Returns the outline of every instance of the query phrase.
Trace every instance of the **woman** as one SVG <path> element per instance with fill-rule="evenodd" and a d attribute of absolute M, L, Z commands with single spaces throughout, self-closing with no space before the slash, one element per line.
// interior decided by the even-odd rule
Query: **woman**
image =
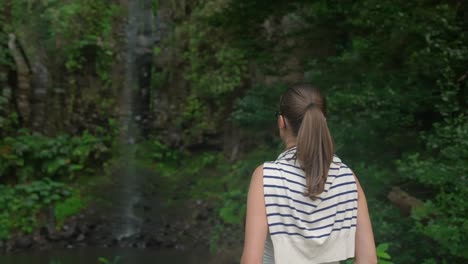
<path fill-rule="evenodd" d="M 326 109 L 325 100 L 318 90 L 306 84 L 293 86 L 281 98 L 277 122 L 281 138 L 287 148 L 274 162 L 266 162 L 254 171 L 248 193 L 245 241 L 241 264 L 274 263 L 278 264 L 327 263 L 335 263 L 353 257 L 358 264 L 377 263 L 373 234 L 364 193 L 355 175 L 334 153 L 333 143 L 326 121 Z"/>

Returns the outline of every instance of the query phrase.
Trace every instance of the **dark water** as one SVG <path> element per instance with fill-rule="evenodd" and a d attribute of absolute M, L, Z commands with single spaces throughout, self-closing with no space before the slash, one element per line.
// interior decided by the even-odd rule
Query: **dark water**
<path fill-rule="evenodd" d="M 189 264 L 208 263 L 209 256 L 208 252 L 201 250 L 180 251 L 176 250 L 156 250 L 144 249 L 122 248 L 78 248 L 76 249 L 64 249 L 45 251 L 31 251 L 22 253 L 7 255 L 0 255 L 0 263 L 3 264 L 104 264 L 97 259 L 103 257 L 109 260 L 109 264 L 114 264 L 112 260 L 116 257 L 120 257 L 119 261 L 115 262 L 115 264 L 143 264 L 149 263 Z"/>

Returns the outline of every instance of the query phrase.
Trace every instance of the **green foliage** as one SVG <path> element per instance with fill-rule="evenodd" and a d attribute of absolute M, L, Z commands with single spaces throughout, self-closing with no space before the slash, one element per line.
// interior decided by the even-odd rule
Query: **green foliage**
<path fill-rule="evenodd" d="M 22 121 L 17 112 L 15 104 L 17 100 L 15 92 L 17 85 L 15 64 L 8 49 L 8 33 L 15 33 L 25 58 L 32 68 L 39 62 L 46 69 L 47 73 L 35 72 L 32 85 L 35 90 L 36 77 L 43 78 L 47 77 L 47 97 L 43 103 L 49 111 L 44 114 L 50 119 L 45 122 L 47 127 L 38 130 L 50 132 L 60 130 L 67 121 L 63 112 L 72 111 L 75 104 L 81 104 L 79 110 L 84 109 L 83 104 L 95 105 L 87 95 L 80 86 L 80 93 L 74 92 L 75 87 L 84 84 L 73 77 L 86 73 L 100 79 L 102 86 L 110 86 L 110 69 L 113 57 L 112 36 L 112 27 L 115 17 L 119 10 L 116 5 L 106 0 L 91 1 L 85 0 L 64 2 L 56 0 L 38 1 L 21 0 L 15 1 L 1 1 L 0 7 L 5 11 L 0 14 L 0 137 L 0 180 L 2 184 L 15 183 L 19 185 L 8 185 L 10 192 L 3 192 L 7 185 L 2 185 L 2 199 L 11 200 L 15 207 L 2 209 L 1 237 L 4 238 L 16 231 L 29 232 L 37 226 L 41 220 L 40 216 L 45 206 L 59 202 L 55 212 L 59 222 L 85 206 L 85 199 L 74 195 L 68 199 L 69 194 L 54 193 L 57 188 L 69 192 L 70 186 L 55 181 L 69 182 L 83 175 L 94 174 L 110 156 L 109 148 L 115 135 L 115 125 L 110 124 L 105 128 L 88 124 L 84 125 L 91 132 L 85 132 L 80 135 L 70 135 L 59 132 L 57 137 L 48 137 L 21 129 Z M 98 104 L 99 110 L 112 108 L 113 100 L 107 98 Z M 28 100 L 33 104 L 37 103 L 31 89 Z M 12 214 L 13 209 L 16 216 L 10 222 L 5 215 Z M 58 90 L 65 91 L 66 96 L 60 98 Z M 61 113 L 51 113 L 58 105 Z M 84 131 L 81 123 L 81 127 L 70 131 Z M 87 76 L 81 79 L 91 79 Z M 105 115 L 106 120 L 112 121 Z M 31 190 L 36 187 L 38 191 Z"/>
<path fill-rule="evenodd" d="M 18 123 L 18 116 L 16 112 L 10 113 L 8 113 L 8 109 L 9 107 L 8 102 L 11 95 L 11 89 L 4 89 L 2 94 L 0 94 L 0 130 L 1 128 L 0 136 L 2 136 L 11 131 L 13 127 L 15 127 Z M 5 81 L 0 78 L 0 84 L 1 84 Z"/>
<path fill-rule="evenodd" d="M 425 156 L 415 153 L 407 156 L 398 163 L 400 171 L 403 177 L 416 182 L 432 190 L 433 196 L 429 198 L 423 207 L 413 211 L 412 217 L 417 221 L 416 230 L 437 241 L 445 252 L 458 257 L 468 258 L 468 254 L 462 241 L 464 237 L 468 236 L 468 221 L 465 216 L 468 209 L 466 201 L 468 197 L 467 184 L 468 166 L 468 141 L 468 119 L 462 115 L 434 125 L 434 132 L 422 137 L 426 140 L 427 148 L 434 154 Z"/>
<path fill-rule="evenodd" d="M 97 73 L 106 80 L 108 67 L 110 62 L 112 53 L 109 41 L 111 37 L 113 20 L 120 11 L 118 6 L 107 0 L 97 0 L 99 1 L 84 0 L 65 2 L 56 0 L 44 1 L 38 1 L 20 0 L 11 2 L 11 16 L 6 27 L 9 29 L 6 32 L 14 31 L 16 34 L 27 26 L 36 31 L 28 37 L 39 37 L 40 40 L 48 44 L 47 48 L 54 52 L 59 52 L 54 55 L 62 55 L 65 59 L 64 64 L 69 71 L 80 70 L 87 61 L 91 59 L 95 59 Z M 96 49 L 96 56 L 92 58 L 84 54 L 92 49 Z M 40 16 L 34 15 L 38 13 L 42 14 Z"/>
<path fill-rule="evenodd" d="M 112 259 L 111 260 L 105 257 L 100 257 L 96 260 L 99 261 L 96 263 L 105 264 L 116 264 L 120 263 L 121 259 L 121 257 L 120 256 L 116 256 Z M 58 260 L 52 260 L 48 263 L 51 264 L 66 264 Z"/>
<path fill-rule="evenodd" d="M 66 197 L 70 196 L 70 190 L 65 184 L 45 178 L 43 179 L 13 186 L 4 185 L 0 185 L 0 239 L 7 239 L 13 231 L 21 231 L 27 233 L 32 232 L 34 228 L 38 225 L 37 215 L 41 210 L 47 206 L 51 206 Z"/>
<path fill-rule="evenodd" d="M 268 53 L 272 45 L 277 45 L 277 43 L 273 43 L 267 39 L 263 38 L 261 34 L 263 30 L 265 19 L 277 16 L 284 14 L 293 9 L 296 2 L 300 3 L 304 1 L 279 1 L 259 0 L 255 1 L 243 0 L 235 1 L 215 1 L 223 4 L 213 12 L 206 15 L 206 19 L 211 27 L 216 28 L 220 28 L 232 37 L 231 42 L 240 47 L 250 56 L 258 58 L 260 54 Z"/>
<path fill-rule="evenodd" d="M 85 60 L 94 59 L 96 64 L 96 71 L 103 81 L 109 81 L 108 72 L 112 57 L 109 40 L 111 36 L 112 26 L 112 22 L 114 18 L 119 12 L 118 6 L 105 0 L 94 1 L 88 0 L 81 0 L 63 4 L 56 1 L 49 1 L 41 7 L 44 13 L 44 21 L 49 27 L 49 36 L 51 40 L 61 39 L 63 47 L 62 52 L 67 56 L 65 64 L 66 68 L 71 71 L 80 70 L 87 61 Z M 85 56 L 86 49 L 96 49 L 97 55 L 93 58 Z"/>
<path fill-rule="evenodd" d="M 168 77 L 168 72 L 170 72 L 166 69 L 162 70 L 158 69 L 155 67 L 152 68 L 151 79 L 151 83 L 150 87 L 152 87 L 152 89 L 157 90 L 161 89 L 166 83 L 167 85 Z M 160 50 L 159 48 L 155 48 L 153 51 L 154 55 L 159 55 L 157 54 L 161 51 Z"/>
<path fill-rule="evenodd" d="M 390 244 L 388 243 L 381 243 L 383 244 L 379 244 L 376 249 L 378 261 L 378 264 L 393 264 L 392 260 L 391 262 L 391 257 L 389 253 L 386 252 L 388 251 Z M 354 260 L 355 259 L 349 259 L 343 262 L 345 264 L 351 264 L 355 263 Z"/>
<path fill-rule="evenodd" d="M 0 111 L 2 111 L 5 106 L 5 105 L 7 102 L 8 101 L 6 97 L 1 94 L 0 95 Z M 2 126 L 3 122 L 3 118 L 1 119 L 0 120 L 0 126 Z"/>
<path fill-rule="evenodd" d="M 75 136 L 63 135 L 52 138 L 47 137 L 37 134 L 31 134 L 26 131 L 21 131 L 16 137 L 8 136 L 0 141 L 0 176 L 3 178 L 19 177 L 20 181 L 43 178 L 45 177 L 57 179 L 72 179 L 81 174 L 89 173 L 93 171 L 93 164 L 97 161 L 104 161 L 107 157 L 109 151 L 102 139 L 96 137 L 87 132 L 80 136 Z"/>
<path fill-rule="evenodd" d="M 153 0 L 152 3 L 152 12 L 155 17 L 157 16 L 157 13 L 159 9 L 159 0 Z"/>
<path fill-rule="evenodd" d="M 241 127 L 246 128 L 253 128 L 257 129 L 262 127 L 275 125 L 275 112 L 279 110 L 279 100 L 280 96 L 287 88 L 283 85 L 277 85 L 275 86 L 261 86 L 250 89 L 246 92 L 245 96 L 236 101 L 234 110 L 231 114 L 231 118 Z"/>
<path fill-rule="evenodd" d="M 207 51 L 202 49 L 207 47 L 209 39 L 204 32 L 199 29 L 195 29 L 189 28 L 193 35 L 189 43 L 189 49 L 185 56 L 189 61 L 191 67 L 186 77 L 190 81 L 193 88 L 200 96 L 217 96 L 231 92 L 240 86 L 243 78 L 246 72 L 246 63 L 245 56 L 241 50 L 227 45 L 215 42 L 211 43 L 211 48 L 215 51 L 214 55 L 209 53 L 209 56 L 203 56 Z"/>
<path fill-rule="evenodd" d="M 379 264 L 392 264 L 394 263 L 389 260 L 391 260 L 391 256 L 387 253 L 388 247 L 389 249 L 389 244 L 387 243 L 381 243 L 383 244 L 379 244 L 376 249 L 377 253 L 378 261 Z"/>
<path fill-rule="evenodd" d="M 183 59 L 187 62 L 187 66 L 184 70 L 184 76 L 191 86 L 185 101 L 185 106 L 182 114 L 177 122 L 179 126 L 191 128 L 184 132 L 184 142 L 201 142 L 206 134 L 214 134 L 219 128 L 219 124 L 223 119 L 233 102 L 232 94 L 242 89 L 248 76 L 248 59 L 245 51 L 229 41 L 229 37 L 221 28 L 210 27 L 206 17 L 211 15 L 223 6 L 224 1 L 207 1 L 195 7 L 189 20 L 178 25 L 174 38 L 187 43 L 181 52 L 183 53 Z"/>
<path fill-rule="evenodd" d="M 233 190 L 223 195 L 224 203 L 219 211 L 219 216 L 225 223 L 235 225 L 242 223 L 245 217 L 246 207 L 246 195 L 244 190 Z"/>
<path fill-rule="evenodd" d="M 219 244 L 223 237 L 223 235 L 225 232 L 225 230 L 221 224 L 218 224 L 212 228 L 212 234 L 210 238 L 210 252 L 217 252 L 219 248 L 218 249 Z"/>
<path fill-rule="evenodd" d="M 99 263 L 104 264 L 116 264 L 120 262 L 121 258 L 120 256 L 117 256 L 115 257 L 111 260 L 108 259 L 104 257 L 99 257 L 98 259 Z"/>
<path fill-rule="evenodd" d="M 54 213 L 56 221 L 58 226 L 61 226 L 65 220 L 69 217 L 77 214 L 86 207 L 89 201 L 81 195 L 79 191 L 75 190 L 70 197 L 64 200 L 57 202 L 54 207 Z"/>
<path fill-rule="evenodd" d="M 146 163 L 155 169 L 162 178 L 164 189 L 162 192 L 173 199 L 205 199 L 210 201 L 216 205 L 220 218 L 226 223 L 238 226 L 242 224 L 245 213 L 246 195 L 251 175 L 255 168 L 267 160 L 273 160 L 276 152 L 277 148 L 261 148 L 251 152 L 248 156 L 241 160 L 234 162 L 230 162 L 220 153 L 214 152 L 191 153 L 174 150 L 170 150 L 167 146 L 156 140 L 152 140 L 143 144 L 137 153 L 138 157 L 153 157 Z"/>
<path fill-rule="evenodd" d="M 137 145 L 137 148 L 135 154 L 137 159 L 145 165 L 152 167 L 158 170 L 165 176 L 170 177 L 174 173 L 178 163 L 183 157 L 183 152 L 171 148 L 156 138 L 151 138 Z"/>
<path fill-rule="evenodd" d="M 219 215 L 224 222 L 224 223 L 238 226 L 242 225 L 245 217 L 245 213 L 247 197 L 248 186 L 250 182 L 251 176 L 256 167 L 260 165 L 265 161 L 274 160 L 277 149 L 273 147 L 266 148 L 260 148 L 252 152 L 242 160 L 240 160 L 231 164 L 226 164 L 225 170 L 220 172 L 222 176 L 222 181 L 224 182 L 225 190 L 221 197 L 220 204 Z"/>
<path fill-rule="evenodd" d="M 60 131 L 64 128 L 71 128 L 75 123 L 81 132 L 83 127 L 90 130 L 92 125 L 88 124 L 91 120 L 95 122 L 108 118 L 116 102 L 114 96 L 115 92 L 111 90 L 111 71 L 115 61 L 115 51 L 120 40 L 113 33 L 114 24 L 118 21 L 118 15 L 122 15 L 120 6 L 108 0 L 91 0 L 65 1 L 54 0 L 42 1 L 16 0 L 14 1 L 0 1 L 0 7 L 5 11 L 0 14 L 0 86 L 3 96 L 7 90 L 15 91 L 17 85 L 15 64 L 8 48 L 8 34 L 13 33 L 17 38 L 19 45 L 28 64 L 34 72 L 32 86 L 28 99 L 34 106 L 37 99 L 34 91 L 39 80 L 48 87 L 40 87 L 47 90 L 47 98 L 41 98 L 38 103 L 49 106 L 43 109 L 48 120 L 42 124 L 44 127 L 33 129 L 45 132 Z M 3 136 L 22 125 L 32 128 L 30 124 L 21 124 L 21 118 L 15 118 L 16 108 L 14 103 L 18 96 L 14 93 L 10 97 L 5 111 L 1 110 L 4 106 L 0 106 L 0 124 Z M 74 128 L 67 131 L 76 131 Z M 35 68 L 39 65 L 41 70 Z"/>
<path fill-rule="evenodd" d="M 220 153 L 206 152 L 194 156 L 188 152 L 174 151 L 162 152 L 156 155 L 157 149 L 153 150 L 148 148 L 142 153 L 152 153 L 152 158 L 151 165 L 161 176 L 162 185 L 167 186 L 163 191 L 169 200 L 177 200 L 190 198 L 195 199 L 204 198 L 208 199 L 219 198 L 219 192 L 223 187 L 223 182 L 219 180 L 214 180 L 216 171 L 215 168 L 221 167 L 226 162 Z M 204 177 L 198 177 L 198 175 L 204 175 Z"/>
<path fill-rule="evenodd" d="M 137 152 L 138 157 L 153 157 L 145 162 L 156 171 L 161 178 L 157 180 L 159 186 L 158 193 L 172 202 L 201 199 L 207 201 L 214 206 L 216 215 L 220 220 L 212 230 L 210 249 L 214 252 L 217 248 L 217 244 L 228 228 L 240 230 L 245 218 L 247 192 L 252 173 L 255 168 L 267 160 L 273 160 L 280 149 L 276 147 L 268 147 L 256 149 L 239 161 L 231 162 L 219 152 L 206 152 L 192 153 L 171 149 L 156 139 L 142 144 Z M 241 234 L 237 233 L 232 236 L 238 236 Z"/>
<path fill-rule="evenodd" d="M 184 131 L 184 141 L 192 143 L 193 142 L 202 142 L 204 134 L 212 133 L 216 132 L 217 128 L 217 123 L 220 119 L 220 114 L 223 107 L 221 105 L 218 110 L 213 112 L 214 105 L 207 104 L 205 100 L 195 95 L 191 95 L 187 97 L 186 105 L 183 113 L 182 113 L 180 122 L 183 124 L 186 124 L 192 128 Z M 216 104 L 220 102 L 218 101 Z"/>

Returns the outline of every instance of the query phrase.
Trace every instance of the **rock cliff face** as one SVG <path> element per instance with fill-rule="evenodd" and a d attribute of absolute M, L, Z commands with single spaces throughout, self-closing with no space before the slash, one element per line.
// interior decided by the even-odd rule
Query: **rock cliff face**
<path fill-rule="evenodd" d="M 15 63 L 17 75 L 17 82 L 16 103 L 19 114 L 22 121 L 27 128 L 31 121 L 30 119 L 31 113 L 30 101 L 31 87 L 31 71 L 29 63 L 25 55 L 22 47 L 17 39 L 16 35 L 10 32 L 9 37 L 8 46 L 11 54 Z"/>
<path fill-rule="evenodd" d="M 231 120 L 230 116 L 237 98 L 242 97 L 246 90 L 255 85 L 272 85 L 276 83 L 302 81 L 304 77 L 302 59 L 306 54 L 306 41 L 296 37 L 295 32 L 301 29 L 301 23 L 287 16 L 267 17 L 259 27 L 258 38 L 275 44 L 271 51 L 278 55 L 273 60 L 279 70 L 272 74 L 269 68 L 232 43 L 235 36 L 205 19 L 225 7 L 229 1 L 220 0 L 204 3 L 197 1 L 157 1 L 145 0 L 137 3 L 121 0 L 116 4 L 119 11 L 105 21 L 95 21 L 96 26 L 107 23 L 101 31 L 89 32 L 77 25 L 78 34 L 68 33 L 49 39 L 40 34 L 34 34 L 37 29 L 34 24 L 46 23 L 39 18 L 35 18 L 18 28 L 21 32 L 12 36 L 10 43 L 10 52 L 16 66 L 11 69 L 17 77 L 13 85 L 14 106 L 20 115 L 22 125 L 44 134 L 53 135 L 63 132 L 78 133 L 84 130 L 94 130 L 96 126 L 109 128 L 108 118 L 118 119 L 131 116 L 141 126 L 142 136 L 155 135 L 173 147 L 223 149 L 226 154 L 234 158 L 240 150 L 243 134 Z M 88 15 L 89 10 L 77 10 L 72 21 L 81 16 Z M 49 7 L 37 4 L 35 12 L 46 12 Z M 26 46 L 21 53 L 20 43 Z M 77 38 L 85 33 L 84 40 Z M 47 46 L 53 41 L 56 47 Z"/>

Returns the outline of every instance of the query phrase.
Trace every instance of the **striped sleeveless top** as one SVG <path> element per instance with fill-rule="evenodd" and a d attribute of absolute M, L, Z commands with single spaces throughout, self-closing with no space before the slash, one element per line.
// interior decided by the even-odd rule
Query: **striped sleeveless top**
<path fill-rule="evenodd" d="M 324 192 L 320 194 L 318 199 L 313 200 L 303 195 L 306 189 L 306 183 L 304 171 L 300 168 L 295 158 L 296 148 L 294 147 L 280 154 L 275 162 L 264 162 L 263 173 L 264 193 L 269 235 L 265 248 L 264 263 L 273 263 L 277 264 L 290 263 L 298 264 L 307 263 L 316 264 L 334 262 L 353 257 L 355 249 L 355 235 L 357 219 L 357 186 L 352 171 L 335 156 L 331 165 L 325 186 Z M 265 262 L 266 258 L 275 260 Z"/>

